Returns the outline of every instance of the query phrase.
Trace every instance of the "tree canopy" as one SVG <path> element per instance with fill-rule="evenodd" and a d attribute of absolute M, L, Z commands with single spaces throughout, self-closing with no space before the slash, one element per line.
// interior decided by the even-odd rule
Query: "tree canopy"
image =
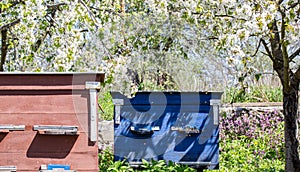
<path fill-rule="evenodd" d="M 101 52 L 101 50 L 92 48 L 88 44 L 93 37 L 93 34 L 97 34 L 98 21 L 90 8 L 94 2 L 76 1 L 52 1 L 30 0 L 26 1 L 18 0 L 5 0 L 0 2 L 1 10 L 0 26 L 1 34 L 1 70 L 12 71 L 64 71 L 87 70 L 97 68 L 96 63 L 102 64 L 96 53 Z M 92 56 L 95 58 L 87 59 Z"/>

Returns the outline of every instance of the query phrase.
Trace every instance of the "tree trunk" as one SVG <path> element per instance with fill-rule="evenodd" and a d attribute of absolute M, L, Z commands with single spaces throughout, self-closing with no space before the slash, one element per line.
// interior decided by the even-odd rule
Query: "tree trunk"
<path fill-rule="evenodd" d="M 299 97 L 298 93 L 299 87 L 299 83 L 292 86 L 290 87 L 289 91 L 284 91 L 283 103 L 284 111 L 285 133 L 284 131 L 285 137 L 285 152 L 286 158 L 285 171 L 288 172 L 299 172 L 300 170 L 300 165 L 298 148 L 299 144 L 298 137 L 298 103 Z"/>
<path fill-rule="evenodd" d="M 8 46 L 7 48 L 7 30 L 5 29 L 1 31 L 1 39 L 2 37 L 1 44 L 1 52 L 0 67 L 0 71 L 1 73 L 4 69 L 3 66 L 4 68 L 5 59 L 6 61 L 7 50 Z"/>

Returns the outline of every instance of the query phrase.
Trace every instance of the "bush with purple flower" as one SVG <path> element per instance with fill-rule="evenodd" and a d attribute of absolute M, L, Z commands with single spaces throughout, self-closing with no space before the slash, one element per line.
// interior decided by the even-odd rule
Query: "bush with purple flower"
<path fill-rule="evenodd" d="M 220 171 L 284 171 L 284 125 L 283 114 L 281 111 L 273 110 L 254 110 L 242 109 L 231 113 L 227 113 L 223 112 L 221 115 L 220 124 Z"/>

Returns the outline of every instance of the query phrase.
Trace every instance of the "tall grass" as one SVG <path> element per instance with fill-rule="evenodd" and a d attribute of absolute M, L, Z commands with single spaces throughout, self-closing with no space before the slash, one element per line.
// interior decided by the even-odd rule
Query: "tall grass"
<path fill-rule="evenodd" d="M 113 112 L 114 106 L 112 100 L 112 98 L 109 91 L 104 91 L 99 94 L 99 101 L 98 101 L 100 108 L 99 107 L 100 111 L 100 120 L 113 120 Z"/>
<path fill-rule="evenodd" d="M 282 89 L 281 87 L 261 86 L 250 86 L 252 87 L 242 88 L 238 88 L 234 87 L 228 88 L 225 90 L 225 94 L 223 96 L 223 103 L 233 103 L 252 102 L 282 102 L 283 98 Z"/>

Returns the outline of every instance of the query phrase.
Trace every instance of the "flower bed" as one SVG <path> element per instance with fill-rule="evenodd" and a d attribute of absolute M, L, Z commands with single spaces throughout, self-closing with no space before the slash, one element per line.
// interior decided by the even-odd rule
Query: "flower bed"
<path fill-rule="evenodd" d="M 284 167 L 284 128 L 283 115 L 281 111 L 274 110 L 270 111 L 260 111 L 246 110 L 247 109 L 241 111 L 232 113 L 222 113 L 220 121 L 220 171 L 283 171 Z"/>

